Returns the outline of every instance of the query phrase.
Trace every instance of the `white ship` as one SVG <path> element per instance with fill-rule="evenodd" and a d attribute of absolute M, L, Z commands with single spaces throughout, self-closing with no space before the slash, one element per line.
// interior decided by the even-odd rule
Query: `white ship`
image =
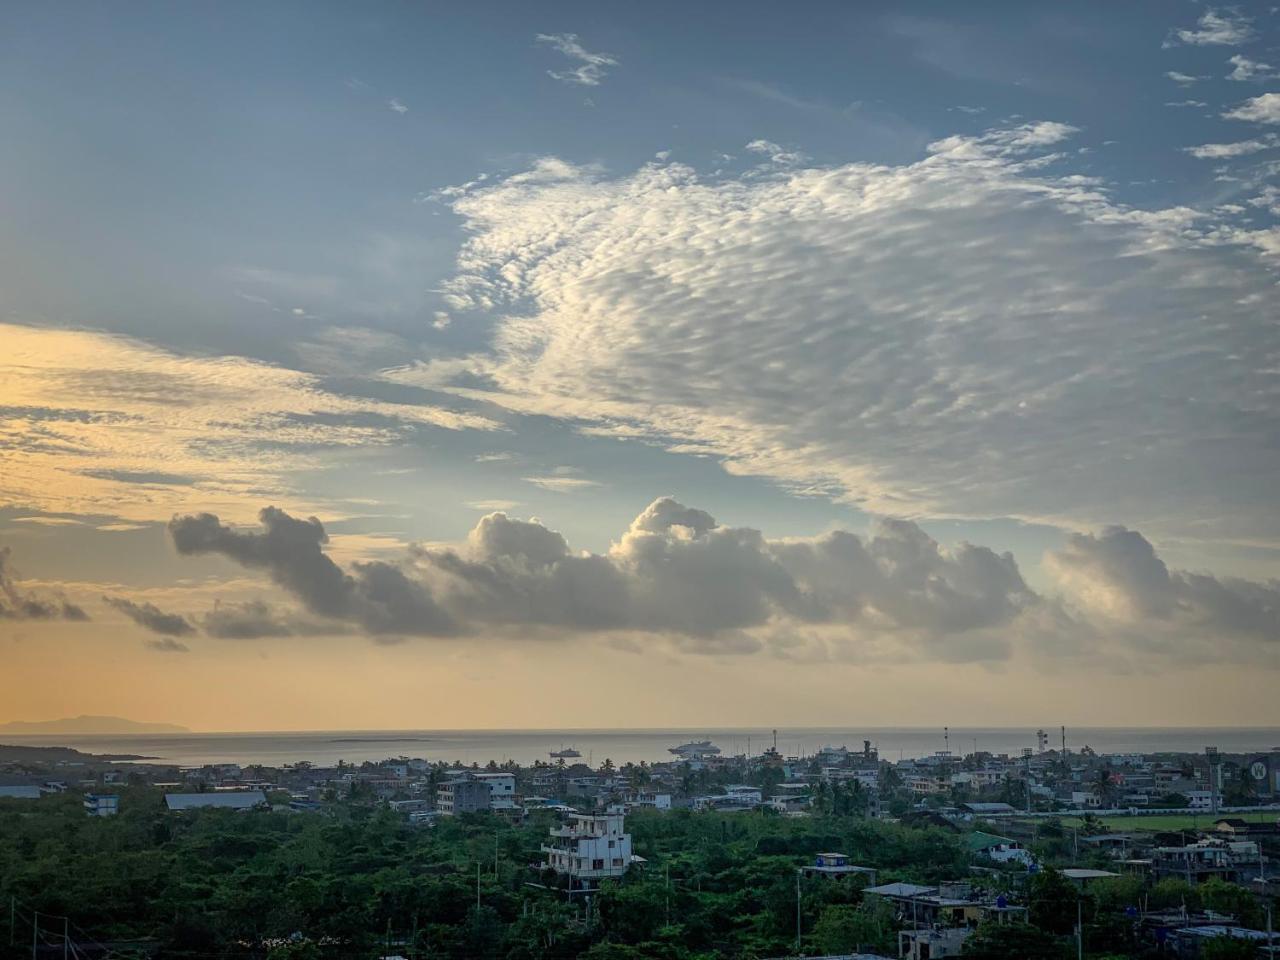
<path fill-rule="evenodd" d="M 669 753 L 685 758 L 694 758 L 720 754 L 721 750 L 708 740 L 704 740 L 686 743 L 669 749 Z"/>

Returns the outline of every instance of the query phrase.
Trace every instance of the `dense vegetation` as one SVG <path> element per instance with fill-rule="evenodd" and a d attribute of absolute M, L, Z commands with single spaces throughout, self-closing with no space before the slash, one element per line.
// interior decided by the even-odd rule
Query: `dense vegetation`
<path fill-rule="evenodd" d="M 970 858 L 959 834 L 832 814 L 803 820 L 760 814 L 636 814 L 627 819 L 637 853 L 648 861 L 584 904 L 540 885 L 551 880 L 536 870 L 550 815 L 516 826 L 488 814 L 449 819 L 431 828 L 415 828 L 381 807 L 341 804 L 328 814 L 210 811 L 168 814 L 153 789 L 126 790 L 118 818 L 85 818 L 75 795 L 47 798 L 34 805 L 0 801 L 0 898 L 18 897 L 19 944 L 29 938 L 29 912 L 70 917 L 76 928 L 100 942 L 144 941 L 162 957 L 375 957 L 383 951 L 414 957 L 590 958 L 596 960 L 785 956 L 795 950 L 797 869 L 819 851 L 838 850 L 880 871 L 880 883 L 901 879 L 927 883 L 969 875 Z M 806 953 L 874 951 L 896 956 L 896 930 L 889 910 L 862 902 L 859 880 L 814 878 L 800 880 L 800 921 Z M 1044 871 L 1023 892 L 1031 907 L 1030 924 L 985 931 L 973 940 L 970 953 L 979 957 L 1060 957 L 1070 947 L 1079 893 L 1054 871 Z M 1123 955 L 1134 947 L 1122 911 L 1138 899 L 1137 881 L 1122 879 L 1095 888 L 1082 905 L 1090 956 Z M 1252 919 L 1258 908 L 1249 895 L 1227 885 L 1194 892 L 1176 884 L 1150 892 L 1159 901 L 1207 897 Z M 1009 873 L 990 882 L 1012 888 L 1017 877 Z"/>

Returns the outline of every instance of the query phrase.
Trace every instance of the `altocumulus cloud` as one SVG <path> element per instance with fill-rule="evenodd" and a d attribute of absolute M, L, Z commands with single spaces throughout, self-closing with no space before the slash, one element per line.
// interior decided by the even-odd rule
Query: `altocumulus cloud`
<path fill-rule="evenodd" d="M 947 660 L 990 660 L 1010 657 L 1019 646 L 1082 648 L 1096 636 L 1098 625 L 1129 628 L 1154 616 L 1149 605 L 1098 604 L 1099 592 L 1145 596 L 1152 573 L 1128 555 L 1117 563 L 1084 562 L 1089 543 L 1110 541 L 1074 536 L 1054 566 L 1074 596 L 1047 598 L 1028 587 L 1013 556 L 968 543 L 945 549 L 910 520 L 879 519 L 866 537 L 842 530 L 811 538 L 771 539 L 753 528 L 720 526 L 710 514 L 661 497 L 640 514 L 604 554 L 573 551 L 559 533 L 538 522 L 495 513 L 482 517 L 462 544 L 413 547 L 401 563 L 355 564 L 349 573 L 324 554 L 325 534 L 319 520 L 300 520 L 272 507 L 262 512 L 262 531 L 241 531 L 206 516 L 175 518 L 169 530 L 180 553 L 218 552 L 250 568 L 260 568 L 314 614 L 383 638 L 394 635 L 553 637 L 567 634 L 665 639 L 684 651 L 716 654 L 767 651 L 780 656 L 859 656 L 890 645 L 895 651 Z M 1155 616 L 1187 636 L 1211 635 L 1231 616 L 1250 621 L 1239 635 L 1250 640 L 1280 641 L 1274 610 L 1275 586 L 1168 572 L 1149 551 L 1174 588 L 1196 598 L 1195 614 L 1181 619 L 1156 609 Z"/>
<path fill-rule="evenodd" d="M 1280 253 L 1280 230 L 1244 230 L 1187 207 L 1144 211 L 1114 203 L 1103 183 L 1072 173 L 1060 145 L 1077 133 L 1068 124 L 1041 122 L 937 141 L 917 163 L 760 171 L 708 179 L 680 164 L 652 164 L 615 179 L 550 158 L 506 180 L 471 187 L 452 202 L 471 233 L 448 291 L 454 313 L 474 310 L 497 318 L 493 346 L 462 361 L 418 364 L 386 373 L 387 377 L 576 421 L 593 433 L 637 437 L 719 457 L 729 471 L 769 476 L 795 489 L 824 492 L 885 516 L 1013 516 L 1081 529 L 1120 517 L 1156 535 L 1280 540 L 1273 477 L 1280 474 L 1280 359 L 1280 308 L 1266 252 Z"/>

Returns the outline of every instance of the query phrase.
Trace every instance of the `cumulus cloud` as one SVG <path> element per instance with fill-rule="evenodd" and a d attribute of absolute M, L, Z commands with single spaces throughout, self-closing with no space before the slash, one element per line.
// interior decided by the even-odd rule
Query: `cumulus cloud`
<path fill-rule="evenodd" d="M 240 517 L 250 516 L 264 497 L 293 494 L 291 479 L 297 471 L 313 467 L 317 450 L 384 445 L 401 441 L 420 429 L 494 429 L 498 425 L 487 418 L 430 404 L 394 403 L 336 393 L 315 375 L 239 357 L 183 357 L 134 340 L 97 333 L 0 324 L 0 380 L 4 385 L 4 401 L 0 408 L 0 448 L 5 464 L 0 473 L 0 501 L 53 513 L 112 515 L 135 521 L 165 520 L 177 509 L 214 509 Z"/>
<path fill-rule="evenodd" d="M 1166 71 L 1165 76 L 1169 79 L 1180 85 L 1186 86 L 1209 78 L 1201 76 L 1190 75 L 1176 71 Z"/>
<path fill-rule="evenodd" d="M 1248 121 L 1267 124 L 1280 124 L 1280 93 L 1267 93 L 1247 100 L 1223 114 L 1223 118 Z"/>
<path fill-rule="evenodd" d="M 592 53 L 582 46 L 577 35 L 572 33 L 537 34 L 536 41 L 553 47 L 576 64 L 572 69 L 565 71 L 548 71 L 548 75 L 557 80 L 567 83 L 586 86 L 598 86 L 606 75 L 608 67 L 616 66 L 618 62 L 614 57 L 600 53 Z"/>
<path fill-rule="evenodd" d="M 387 377 L 575 422 L 598 435 L 642 438 L 678 451 L 716 456 L 731 472 L 769 476 L 792 489 L 828 494 L 885 515 L 1010 516 L 1082 529 L 1119 515 L 1156 535 L 1280 540 L 1272 477 L 1280 473 L 1280 384 L 1269 373 L 1280 360 L 1280 313 L 1261 232 L 1241 232 L 1208 210 L 1127 208 L 1110 197 L 1106 184 L 1074 172 L 1057 148 L 1075 134 L 1067 123 L 1041 122 L 938 140 L 919 162 L 891 166 L 858 163 L 706 179 L 684 164 L 649 165 L 621 178 L 555 161 L 469 191 L 452 202 L 471 234 L 446 294 L 455 313 L 472 310 L 497 318 L 492 345 L 461 363 L 406 366 Z"/>
<path fill-rule="evenodd" d="M 408 578 L 400 567 L 380 561 L 356 563 L 351 572 L 346 572 L 322 551 L 329 538 L 318 518 L 297 519 L 272 506 L 259 512 L 262 531 L 241 531 L 223 524 L 216 515 L 204 514 L 175 517 L 168 526 L 171 538 L 180 555 L 220 554 L 248 568 L 266 570 L 273 581 L 301 601 L 310 612 L 320 616 L 353 622 L 376 636 L 452 634 L 454 625 L 423 585 Z"/>
<path fill-rule="evenodd" d="M 74 621 L 84 621 L 90 619 L 83 609 L 59 596 L 49 596 L 26 590 L 19 586 L 16 574 L 12 566 L 11 548 L 4 546 L 0 548 L 0 620 L 45 620 L 60 619 Z"/>
<path fill-rule="evenodd" d="M 177 518 L 170 529 L 180 553 L 218 552 L 250 568 L 263 569 L 313 614 L 369 632 L 414 635 L 553 632 L 664 635 L 684 650 L 713 653 L 759 650 L 774 632 L 800 625 L 843 629 L 845 638 L 892 636 L 906 645 L 938 647 L 960 658 L 1006 656 L 1008 638 L 992 639 L 990 632 L 1011 629 L 1042 601 L 1025 584 L 1012 557 L 967 544 L 949 552 L 908 521 L 882 521 L 869 539 L 842 531 L 811 539 L 769 540 L 759 530 L 721 526 L 707 512 L 661 497 L 644 510 L 605 554 L 573 552 L 561 534 L 534 520 L 518 520 L 500 512 L 483 517 L 461 545 L 416 547 L 401 565 L 378 564 L 398 577 L 397 595 L 412 594 L 415 603 L 371 614 L 364 584 L 372 564 L 356 564 L 345 572 L 321 550 L 327 539 L 319 521 L 297 519 L 271 507 L 262 514 L 265 532 L 236 532 L 210 517 Z M 207 634 L 226 637 L 280 636 L 299 632 L 284 616 L 260 602 L 219 606 L 201 621 Z"/>
<path fill-rule="evenodd" d="M 1195 29 L 1176 29 L 1163 46 L 1169 47 L 1180 44 L 1195 45 L 1221 45 L 1233 46 L 1248 42 L 1254 35 L 1250 19 L 1232 10 L 1209 8 L 1200 16 Z"/>
<path fill-rule="evenodd" d="M 1241 55 L 1233 55 L 1228 61 L 1233 67 L 1231 73 L 1227 75 L 1227 79 L 1243 82 L 1260 81 L 1275 78 L 1274 68 L 1269 64 L 1249 59 Z"/>
<path fill-rule="evenodd" d="M 536 638 L 593 636 L 639 648 L 658 639 L 678 651 L 717 655 L 765 652 L 786 659 L 883 656 L 922 657 L 946 661 L 1001 660 L 1018 654 L 1060 657 L 1202 654 L 1225 636 L 1248 646 L 1240 655 L 1251 656 L 1280 642 L 1280 585 L 1169 570 L 1143 535 L 1121 527 L 1070 536 L 1063 549 L 1045 557 L 1062 595 L 1044 596 L 1028 586 L 1013 555 L 966 542 L 947 549 L 910 520 L 877 518 L 867 536 L 837 529 L 817 537 L 771 539 L 755 528 L 723 526 L 706 512 L 665 496 L 652 502 L 603 553 L 574 551 L 560 533 L 539 522 L 496 512 L 481 518 L 462 543 L 413 546 L 399 564 L 378 563 L 382 581 L 370 576 L 367 562 L 345 570 L 326 555 L 323 525 L 270 508 L 263 511 L 264 532 L 233 531 L 212 518 L 179 518 L 170 530 L 181 553 L 217 552 L 268 575 L 322 620 L 304 624 L 294 615 L 259 601 L 219 605 L 201 621 L 210 636 L 246 638 L 355 631 L 376 635 Z"/>
<path fill-rule="evenodd" d="M 1234 636 L 1280 644 L 1280 581 L 1258 582 L 1183 571 L 1170 571 L 1151 545 L 1139 532 L 1116 526 L 1107 528 L 1099 534 L 1072 534 L 1063 550 L 1048 555 L 1048 567 L 1084 608 L 1112 619 L 1139 625 L 1168 623 L 1199 636 Z"/>
<path fill-rule="evenodd" d="M 156 633 L 173 637 L 186 636 L 195 632 L 194 626 L 182 615 L 163 611 L 150 602 L 138 603 L 125 598 L 104 596 L 103 601 L 139 625 Z"/>

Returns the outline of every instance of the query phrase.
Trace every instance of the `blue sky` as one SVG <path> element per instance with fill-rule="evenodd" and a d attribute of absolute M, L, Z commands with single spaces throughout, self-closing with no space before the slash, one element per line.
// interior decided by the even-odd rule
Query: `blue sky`
<path fill-rule="evenodd" d="M 0 537 L 24 579 L 11 596 L 63 593 L 137 647 L 147 624 L 92 605 L 103 593 L 146 596 L 192 623 L 187 653 L 218 642 L 201 624 L 209 603 L 267 599 L 302 616 L 317 607 L 279 568 L 247 567 L 219 547 L 175 558 L 170 516 L 208 512 L 248 530 L 264 505 L 322 519 L 341 568 L 374 558 L 403 570 L 470 635 L 507 645 L 518 616 L 487 621 L 419 567 L 442 549 L 507 569 L 512 557 L 481 555 L 479 518 L 496 511 L 539 520 L 571 545 L 631 571 L 627 526 L 661 495 L 711 513 L 723 529 L 764 531 L 768 557 L 821 614 L 767 589 L 725 624 L 642 617 L 644 584 L 620 586 L 634 609 L 613 619 L 539 614 L 523 625 L 620 645 L 660 642 L 680 657 L 741 651 L 854 659 L 896 645 L 924 663 L 954 660 L 1035 670 L 1042 647 L 1078 664 L 1102 664 L 1098 637 L 1159 633 L 1157 652 L 1186 668 L 1221 634 L 1240 638 L 1228 661 L 1275 665 L 1280 528 L 1275 499 L 1280 228 L 1280 17 L 1272 5 L 1164 2 L 1059 6 L 1012 3 L 710 4 L 413 4 L 27 5 L 0 14 L 0 331 L 13 347 L 0 394 L 10 479 L 0 485 Z M 887 517 L 916 523 L 935 551 L 905 595 L 928 607 L 943 592 L 959 604 L 917 622 L 869 587 L 845 613 L 778 543 L 848 530 L 873 544 Z M 994 586 L 957 560 L 962 541 L 1012 555 L 1022 587 Z M 328 626 L 396 640 L 354 606 Z M 294 638 L 326 633 L 300 621 L 275 632 Z M 1131 668 L 1144 643 L 1106 652 Z M 662 536 L 699 539 L 698 528 L 675 523 Z"/>

